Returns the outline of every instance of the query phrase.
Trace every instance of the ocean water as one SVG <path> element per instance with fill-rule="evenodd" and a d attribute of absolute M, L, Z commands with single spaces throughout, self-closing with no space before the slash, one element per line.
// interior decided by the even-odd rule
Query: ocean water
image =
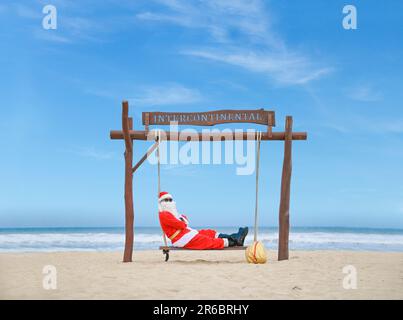
<path fill-rule="evenodd" d="M 124 242 L 124 228 L 26 228 L 10 229 L 0 228 L 0 252 L 43 252 L 66 251 L 108 251 L 123 250 Z M 290 250 L 333 250 L 390 251 L 403 252 L 403 230 L 395 229 L 334 228 L 319 228 L 295 227 L 290 230 Z M 163 242 L 160 228 L 139 227 L 135 229 L 135 250 L 142 250 L 157 249 Z M 258 239 L 264 242 L 265 246 L 270 249 L 277 249 L 278 228 L 260 227 Z M 236 228 L 224 228 L 216 227 L 217 232 L 232 233 Z M 250 232 L 246 240 L 246 244 L 253 242 L 253 228 L 250 228 Z"/>

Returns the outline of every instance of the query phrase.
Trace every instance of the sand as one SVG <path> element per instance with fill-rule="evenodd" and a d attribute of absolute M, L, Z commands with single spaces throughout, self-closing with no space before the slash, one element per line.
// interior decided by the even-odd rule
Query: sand
<path fill-rule="evenodd" d="M 160 251 L 136 251 L 134 255 L 135 263 L 121 263 L 122 252 L 69 252 L 47 253 L 0 253 L 0 299 L 403 299 L 403 253 L 315 251 L 291 252 L 289 261 L 276 261 L 276 252 L 269 250 L 269 262 L 264 265 L 252 265 L 245 262 L 243 251 L 207 251 L 201 252 L 189 251 L 171 252 L 171 259 L 166 264 Z M 55 290 L 44 290 L 42 269 L 46 265 L 56 266 L 57 277 Z M 357 272 L 357 289 L 343 289 L 343 279 L 348 275 L 343 273 L 343 268 L 347 265 L 353 265 Z"/>

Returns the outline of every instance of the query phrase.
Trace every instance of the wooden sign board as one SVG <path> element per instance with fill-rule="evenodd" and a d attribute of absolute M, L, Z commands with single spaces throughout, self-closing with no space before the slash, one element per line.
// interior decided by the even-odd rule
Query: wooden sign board
<path fill-rule="evenodd" d="M 274 111 L 267 111 L 263 109 L 256 110 L 221 110 L 206 112 L 142 112 L 142 119 L 143 125 L 168 125 L 172 122 L 176 121 L 180 125 L 212 126 L 217 124 L 230 123 L 253 123 L 271 126 L 275 126 L 275 116 Z"/>

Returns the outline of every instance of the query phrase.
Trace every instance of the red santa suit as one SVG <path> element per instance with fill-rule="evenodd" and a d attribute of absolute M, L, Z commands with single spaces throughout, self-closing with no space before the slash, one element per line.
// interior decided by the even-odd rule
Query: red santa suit
<path fill-rule="evenodd" d="M 210 229 L 196 230 L 189 227 L 187 216 L 177 213 L 175 204 L 173 201 L 169 202 L 164 202 L 163 200 L 168 198 L 172 199 L 172 196 L 166 192 L 161 192 L 159 200 L 159 218 L 162 230 L 171 241 L 173 246 L 196 250 L 211 249 L 222 249 L 228 245 L 228 240 L 226 239 L 218 238 L 218 232 Z"/>

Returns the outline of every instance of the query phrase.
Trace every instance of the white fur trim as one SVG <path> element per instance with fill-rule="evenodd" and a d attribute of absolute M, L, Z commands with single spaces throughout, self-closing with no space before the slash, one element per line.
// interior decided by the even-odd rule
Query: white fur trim
<path fill-rule="evenodd" d="M 178 247 L 183 247 L 193 239 L 198 233 L 198 231 L 193 229 L 191 229 L 190 232 L 189 232 L 184 235 L 179 239 L 175 242 L 172 243 L 173 246 Z"/>
<path fill-rule="evenodd" d="M 173 198 L 171 194 L 167 193 L 169 194 L 165 194 L 159 198 L 159 201 L 163 200 L 167 198 Z"/>
<path fill-rule="evenodd" d="M 223 239 L 224 243 L 224 247 L 229 247 L 229 244 L 228 239 L 224 238 Z"/>
<path fill-rule="evenodd" d="M 216 231 L 215 238 L 218 238 L 219 237 L 219 233 L 217 232 Z"/>

